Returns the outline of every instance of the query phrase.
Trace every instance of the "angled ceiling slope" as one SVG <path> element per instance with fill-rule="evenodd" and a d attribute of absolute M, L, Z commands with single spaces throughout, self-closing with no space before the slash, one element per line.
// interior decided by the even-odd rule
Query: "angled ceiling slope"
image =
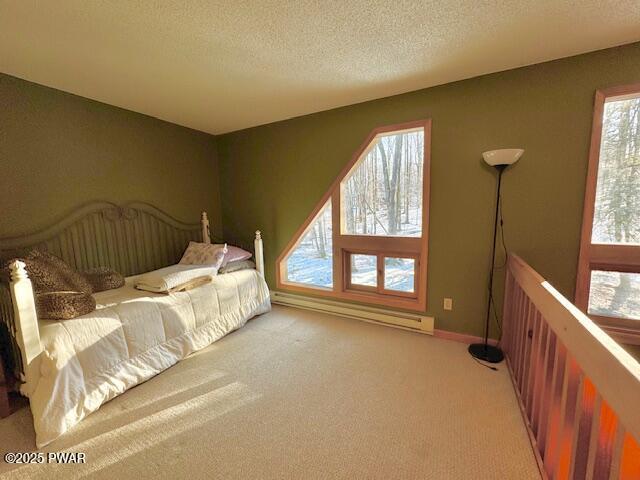
<path fill-rule="evenodd" d="M 249 2 L 201 0 L 152 2 L 63 0 L 52 2 L 0 0 L 0 72 L 211 133 L 218 134 L 385 96 L 640 40 L 640 10 L 636 0 L 603 1 L 540 0 L 515 0 L 510 2 L 366 0 L 326 3 L 309 0 L 269 0 Z"/>

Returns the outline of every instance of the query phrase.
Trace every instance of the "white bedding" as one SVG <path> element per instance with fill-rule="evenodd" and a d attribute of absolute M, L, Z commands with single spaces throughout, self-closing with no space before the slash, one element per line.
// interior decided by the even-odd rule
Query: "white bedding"
<path fill-rule="evenodd" d="M 107 401 L 164 370 L 193 352 L 205 347 L 232 331 L 244 325 L 247 320 L 270 309 L 269 290 L 262 276 L 256 270 L 244 270 L 214 277 L 212 282 L 188 291 L 169 294 L 157 294 L 136 290 L 133 286 L 136 277 L 130 277 L 122 288 L 94 294 L 99 307 L 96 311 L 75 319 L 63 321 L 40 321 L 40 332 L 44 350 L 39 359 L 40 378 L 23 385 L 22 392 L 29 397 L 34 420 L 37 447 L 42 447 L 57 438 Z"/>

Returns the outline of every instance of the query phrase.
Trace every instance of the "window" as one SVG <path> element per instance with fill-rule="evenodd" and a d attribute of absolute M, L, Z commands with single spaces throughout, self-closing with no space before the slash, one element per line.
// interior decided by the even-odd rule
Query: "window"
<path fill-rule="evenodd" d="M 333 284 L 333 252 L 332 243 L 331 202 L 329 199 L 308 227 L 298 243 L 287 258 L 286 263 L 285 275 L 290 282 L 324 288 L 331 288 Z"/>
<path fill-rule="evenodd" d="M 597 91 L 595 105 L 591 148 L 584 207 L 582 236 L 576 292 L 576 304 L 612 333 L 623 333 L 640 338 L 640 84 Z"/>
<path fill-rule="evenodd" d="M 385 282 L 384 287 L 386 290 L 411 293 L 415 291 L 415 259 L 409 258 L 402 258 L 386 257 L 384 266 L 385 268 Z"/>
<path fill-rule="evenodd" d="M 360 286 L 377 288 L 377 274 L 378 270 L 377 265 L 377 258 L 375 255 L 357 254 L 350 254 L 350 285 L 353 287 Z"/>
<path fill-rule="evenodd" d="M 342 234 L 361 235 L 421 237 L 422 233 L 422 177 L 424 142 L 424 131 L 420 129 L 415 131 L 410 131 L 379 136 L 370 146 L 353 169 L 341 183 Z"/>
<path fill-rule="evenodd" d="M 589 294 L 588 313 L 593 315 L 618 318 L 635 319 L 640 319 L 640 274 L 632 273 L 595 270 L 591 272 L 591 285 Z"/>
<path fill-rule="evenodd" d="M 426 287 L 428 227 L 430 120 L 376 129 L 371 133 L 277 260 L 277 279 L 279 288 L 312 292 L 323 295 L 416 310 L 426 310 Z"/>

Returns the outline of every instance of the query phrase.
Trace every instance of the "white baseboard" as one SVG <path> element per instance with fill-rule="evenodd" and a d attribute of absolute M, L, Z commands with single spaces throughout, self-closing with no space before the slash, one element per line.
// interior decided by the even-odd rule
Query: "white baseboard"
<path fill-rule="evenodd" d="M 271 291 L 271 303 L 324 312 L 345 317 L 414 331 L 430 335 L 434 335 L 434 317 L 420 315 L 341 302 L 322 299 L 276 291 Z"/>

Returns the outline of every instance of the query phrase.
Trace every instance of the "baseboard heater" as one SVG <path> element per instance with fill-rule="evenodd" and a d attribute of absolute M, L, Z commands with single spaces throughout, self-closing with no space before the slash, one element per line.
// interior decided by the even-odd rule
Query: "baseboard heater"
<path fill-rule="evenodd" d="M 324 312 L 344 317 L 400 328 L 407 329 L 430 335 L 434 335 L 434 318 L 432 317 L 400 312 L 379 308 L 363 306 L 293 294 L 275 291 L 271 291 L 271 303 L 288 306 L 292 306 L 309 310 Z"/>

